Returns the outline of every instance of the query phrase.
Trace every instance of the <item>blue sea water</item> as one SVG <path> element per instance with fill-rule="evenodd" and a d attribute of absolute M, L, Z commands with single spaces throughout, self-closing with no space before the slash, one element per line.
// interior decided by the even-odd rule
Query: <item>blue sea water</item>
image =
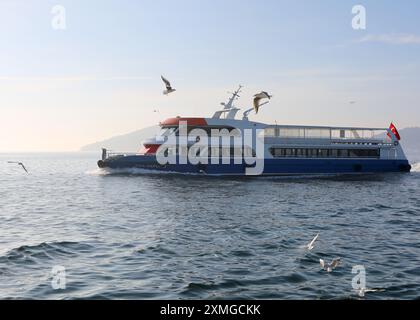
<path fill-rule="evenodd" d="M 160 174 L 131 171 L 109 173 L 95 168 L 99 154 L 85 153 L 62 153 L 58 154 L 0 154 L 0 299 L 26 298 L 35 299 L 339 299 L 361 299 L 352 289 L 352 266 L 363 265 L 366 270 L 367 287 L 385 289 L 380 292 L 367 293 L 364 299 L 420 299 L 420 169 L 416 164 L 412 173 L 342 177 L 246 178 L 225 178 Z M 65 289 L 56 290 L 52 285 L 54 265 L 65 267 Z M 328 260 L 341 256 L 342 264 L 330 274 L 320 269 L 319 258 Z M 318 232 L 321 236 L 310 253 L 304 247 Z M 16 165 L 8 164 L 9 159 L 23 161 L 29 170 L 29 175 Z"/>

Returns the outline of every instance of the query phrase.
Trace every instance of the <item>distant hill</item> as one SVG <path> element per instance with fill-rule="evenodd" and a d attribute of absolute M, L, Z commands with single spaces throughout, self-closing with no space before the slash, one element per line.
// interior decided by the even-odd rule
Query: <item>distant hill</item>
<path fill-rule="evenodd" d="M 102 141 L 93 143 L 82 147 L 80 151 L 99 151 L 103 148 L 119 152 L 138 152 L 142 147 L 142 141 L 149 138 L 154 137 L 159 131 L 159 126 L 154 126 L 152 127 L 148 127 L 137 131 L 122 135 L 113 137 Z"/>
<path fill-rule="evenodd" d="M 102 141 L 87 145 L 81 148 L 81 151 L 98 151 L 102 148 L 106 148 L 110 150 L 125 152 L 136 152 L 140 150 L 142 140 L 155 136 L 159 129 L 157 125 L 123 135 L 118 136 Z M 410 161 L 415 162 L 420 161 L 420 127 L 415 127 L 411 128 L 406 128 L 399 131 L 402 139 L 402 144 L 406 153 L 406 154 Z"/>

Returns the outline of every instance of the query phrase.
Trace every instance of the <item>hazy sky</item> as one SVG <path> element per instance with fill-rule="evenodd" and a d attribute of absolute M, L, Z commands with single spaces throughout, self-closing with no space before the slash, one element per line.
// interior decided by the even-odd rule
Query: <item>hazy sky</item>
<path fill-rule="evenodd" d="M 391 1 L 308 0 L 304 1 L 255 0 L 180 0 L 176 1 L 108 0 L 0 0 L 0 151 L 54 151 L 77 150 L 85 144 L 152 125 L 169 116 L 210 116 L 227 97 L 227 91 L 235 89 L 238 84 L 246 86 L 238 106 L 250 108 L 252 95 L 263 89 L 273 94 L 275 98 L 253 120 L 273 123 L 296 124 L 375 126 L 384 127 L 393 121 L 400 127 L 420 125 L 420 4 L 419 0 Z M 367 11 L 367 30 L 352 29 L 352 6 L 363 4 Z M 53 5 L 62 5 L 66 10 L 66 30 L 56 30 L 52 27 Z M 161 73 L 169 78 L 178 91 L 168 97 L 162 95 Z"/>

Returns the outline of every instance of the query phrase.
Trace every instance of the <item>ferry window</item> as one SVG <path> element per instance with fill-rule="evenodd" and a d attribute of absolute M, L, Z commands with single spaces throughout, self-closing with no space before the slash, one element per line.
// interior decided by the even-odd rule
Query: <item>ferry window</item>
<path fill-rule="evenodd" d="M 340 149 L 339 151 L 338 149 L 338 153 L 339 157 L 349 157 L 349 153 L 348 150 L 344 149 Z"/>
<path fill-rule="evenodd" d="M 252 148 L 248 147 L 245 147 L 244 156 L 247 157 L 255 157 L 255 153 Z"/>
<path fill-rule="evenodd" d="M 336 149 L 331 149 L 330 152 L 330 157 L 338 157 L 338 150 Z"/>
<path fill-rule="evenodd" d="M 273 155 L 277 157 L 285 156 L 284 155 L 284 149 L 276 148 L 272 151 L 274 151 L 274 154 Z"/>
<path fill-rule="evenodd" d="M 330 150 L 326 149 L 320 149 L 319 152 L 319 156 L 322 157 L 328 157 L 328 151 Z"/>
<path fill-rule="evenodd" d="M 308 149 L 308 157 L 317 157 L 318 155 L 318 150 L 316 149 Z"/>
<path fill-rule="evenodd" d="M 358 150 L 354 150 L 350 149 L 349 151 L 348 149 L 349 155 L 349 157 L 358 157 Z"/>
<path fill-rule="evenodd" d="M 231 156 L 234 157 L 242 157 L 242 148 L 231 148 Z"/>
<path fill-rule="evenodd" d="M 299 157 L 306 157 L 306 149 L 296 149 L 296 156 Z"/>
<path fill-rule="evenodd" d="M 222 157 L 230 157 L 230 147 L 223 147 L 222 150 Z"/>
<path fill-rule="evenodd" d="M 264 131 L 264 135 L 267 137 L 275 137 L 275 129 L 273 128 L 266 128 Z"/>
<path fill-rule="evenodd" d="M 336 158 L 338 157 L 343 158 L 356 158 L 360 157 L 365 158 L 380 157 L 380 149 L 317 149 L 295 148 L 271 148 L 270 153 L 275 157 L 298 157 L 300 158 L 304 157 L 315 158 L 325 158 L 329 157 Z"/>
<path fill-rule="evenodd" d="M 286 156 L 289 157 L 294 156 L 294 149 L 286 149 Z"/>
<path fill-rule="evenodd" d="M 305 137 L 308 138 L 329 138 L 331 134 L 331 130 L 329 129 L 305 129 Z"/>
<path fill-rule="evenodd" d="M 184 157 L 187 157 L 188 155 L 188 148 L 185 146 L 180 146 L 178 152 L 178 154 Z"/>
<path fill-rule="evenodd" d="M 304 136 L 304 131 L 303 129 L 295 128 L 279 128 L 279 135 L 280 137 L 289 138 L 303 138 Z"/>
<path fill-rule="evenodd" d="M 220 150 L 220 148 L 218 147 L 211 147 L 211 156 L 214 157 L 219 157 L 221 153 Z"/>

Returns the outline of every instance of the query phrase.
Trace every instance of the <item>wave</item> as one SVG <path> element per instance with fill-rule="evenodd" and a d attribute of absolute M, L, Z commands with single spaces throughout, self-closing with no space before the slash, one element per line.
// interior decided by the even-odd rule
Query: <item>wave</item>
<path fill-rule="evenodd" d="M 98 168 L 84 172 L 88 175 L 99 176 L 138 175 L 172 175 L 208 177 L 220 177 L 241 178 L 246 177 L 251 178 L 256 177 L 265 179 L 286 180 L 316 179 L 357 179 L 355 180 L 366 178 L 370 179 L 374 176 L 381 176 L 381 173 L 376 174 L 370 173 L 357 173 L 353 174 L 349 173 L 345 174 L 335 173 L 313 174 L 270 175 L 255 176 L 235 175 L 214 174 L 208 175 L 204 173 L 183 172 L 169 171 L 139 168 L 123 168 L 119 169 L 103 168 Z M 412 172 L 420 172 L 420 161 L 412 164 Z"/>
<path fill-rule="evenodd" d="M 37 260 L 44 260 L 46 259 L 51 260 L 58 256 L 62 256 L 75 255 L 81 251 L 86 251 L 92 249 L 93 247 L 85 243 L 75 242 L 63 241 L 61 242 L 43 242 L 39 244 L 33 245 L 23 245 L 12 249 L 8 251 L 2 256 L 0 258 L 0 262 L 6 261 L 10 262 L 29 261 L 35 262 Z"/>

